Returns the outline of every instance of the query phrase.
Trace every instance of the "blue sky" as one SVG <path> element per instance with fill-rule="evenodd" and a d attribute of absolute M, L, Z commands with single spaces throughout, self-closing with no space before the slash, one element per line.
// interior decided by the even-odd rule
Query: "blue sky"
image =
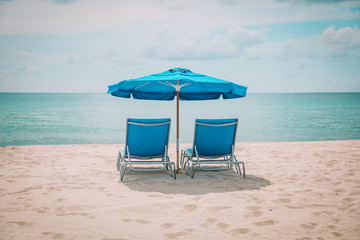
<path fill-rule="evenodd" d="M 345 92 L 360 91 L 360 1 L 312 0 L 165 0 L 18 0 L 0 0 L 0 92 L 107 92 L 107 85 L 123 80 L 164 71 L 174 67 L 184 67 L 196 72 L 246 85 L 249 92 Z"/>

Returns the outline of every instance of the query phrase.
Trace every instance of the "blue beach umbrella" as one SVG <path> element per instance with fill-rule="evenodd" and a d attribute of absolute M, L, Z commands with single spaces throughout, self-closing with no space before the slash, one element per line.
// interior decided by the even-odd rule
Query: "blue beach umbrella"
<path fill-rule="evenodd" d="M 132 96 L 135 99 L 160 100 L 165 100 L 172 101 L 176 95 L 177 103 L 177 135 L 176 139 L 177 163 L 177 170 L 179 170 L 179 100 L 187 101 L 188 100 L 212 100 L 219 99 L 221 95 L 225 99 L 241 98 L 246 96 L 247 87 L 223 80 L 196 73 L 184 68 L 174 68 L 167 71 L 160 73 L 133 79 L 123 80 L 116 84 L 109 85 L 108 93 L 116 97 L 129 98 Z"/>

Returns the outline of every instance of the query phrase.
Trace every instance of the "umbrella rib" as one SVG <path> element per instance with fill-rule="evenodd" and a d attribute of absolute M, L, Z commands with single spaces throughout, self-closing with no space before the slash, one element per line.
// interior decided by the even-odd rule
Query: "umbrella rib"
<path fill-rule="evenodd" d="M 169 82 L 168 81 L 164 82 L 159 81 L 159 83 L 169 86 L 174 87 L 175 89 L 175 85 L 174 85 Z"/>
<path fill-rule="evenodd" d="M 185 86 L 191 85 L 191 83 L 187 82 L 185 84 L 181 85 L 175 85 L 167 81 L 165 82 L 160 82 L 159 80 L 159 83 L 169 86 L 174 87 L 176 91 L 180 91 L 181 88 Z"/>
<path fill-rule="evenodd" d="M 132 89 L 135 90 L 139 88 L 148 84 L 150 83 L 148 82 L 147 82 L 143 84 Z"/>

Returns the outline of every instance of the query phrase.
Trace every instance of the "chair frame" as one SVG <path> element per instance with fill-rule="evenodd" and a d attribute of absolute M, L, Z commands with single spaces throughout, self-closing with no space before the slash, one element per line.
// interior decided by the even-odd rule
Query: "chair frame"
<path fill-rule="evenodd" d="M 165 122 L 157 123 L 142 123 L 132 122 L 132 120 L 137 120 L 135 121 L 144 120 L 162 120 L 162 119 L 127 119 L 126 127 L 126 131 L 125 148 L 118 152 L 117 164 L 117 168 L 119 172 L 120 181 L 122 181 L 128 166 L 132 171 L 156 171 L 169 170 L 170 176 L 176 179 L 175 163 L 170 161 L 168 154 L 168 147 L 169 135 L 170 131 L 171 119 Z M 132 155 L 129 150 L 129 146 L 127 142 L 128 134 L 128 128 L 129 124 L 131 124 L 152 127 L 150 126 L 155 126 L 168 124 L 169 126 L 166 143 L 164 147 L 164 153 L 160 155 L 148 156 L 140 156 Z M 135 165 L 144 165 L 148 165 L 152 164 L 163 165 L 160 167 L 153 168 L 139 167 L 135 167 Z M 150 161 L 149 159 L 153 159 L 156 158 L 161 158 L 161 160 L 154 160 Z M 132 160 L 137 159 L 139 160 Z"/>
<path fill-rule="evenodd" d="M 203 123 L 197 121 L 200 120 L 213 120 L 211 119 L 196 119 L 195 122 L 194 141 L 192 149 L 192 152 L 190 152 L 186 149 L 181 149 L 181 154 L 180 163 L 183 169 L 187 169 L 187 175 L 193 178 L 196 170 L 198 167 L 202 170 L 231 170 L 235 165 L 235 169 L 237 173 L 245 178 L 245 165 L 243 161 L 238 161 L 234 153 L 235 149 L 236 133 L 237 131 L 238 119 L 235 119 L 235 121 L 230 123 L 219 124 Z M 231 153 L 223 155 L 207 156 L 203 156 L 199 155 L 195 141 L 196 133 L 197 132 L 196 125 L 204 125 L 216 127 L 220 127 L 229 125 L 236 124 L 233 138 L 233 142 L 231 148 Z M 203 165 L 210 165 L 215 164 L 220 165 L 224 164 L 226 166 L 220 167 L 207 167 Z M 214 121 L 219 120 L 231 120 L 229 119 L 213 119 Z M 241 172 L 240 163 L 242 166 L 242 174 Z"/>

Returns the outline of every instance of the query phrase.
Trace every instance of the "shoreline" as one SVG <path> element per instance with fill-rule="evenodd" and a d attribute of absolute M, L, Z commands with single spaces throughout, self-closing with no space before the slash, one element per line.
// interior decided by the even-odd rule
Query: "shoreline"
<path fill-rule="evenodd" d="M 225 239 L 357 239 L 360 234 L 360 154 L 360 140 L 333 140 L 327 141 L 271 142 L 237 142 L 235 152 L 237 159 L 245 161 L 246 173 L 245 179 L 230 171 L 197 171 L 194 180 L 187 177 L 183 169 L 177 176 L 177 180 L 173 180 L 167 172 L 126 172 L 124 182 L 120 182 L 115 165 L 118 151 L 124 144 L 44 145 L 10 146 L 0 148 L 1 167 L 0 194 L 0 239 L 178 239 L 187 239 L 191 238 L 204 239 L 214 238 Z M 170 143 L 169 154 L 172 161 L 176 160 L 175 143 Z M 192 145 L 180 143 L 180 148 Z"/>
<path fill-rule="evenodd" d="M 236 148 L 240 143 L 240 145 L 245 144 L 270 144 L 275 143 L 273 144 L 290 143 L 305 143 L 330 142 L 351 141 L 360 141 L 360 139 L 338 139 L 336 140 L 310 140 L 290 141 L 269 141 L 257 142 L 253 141 L 245 142 L 236 142 Z M 54 146 L 87 146 L 85 145 L 94 146 L 98 145 L 101 146 L 119 146 L 123 147 L 125 143 L 109 143 L 111 144 L 105 143 L 91 143 L 79 144 L 73 143 L 75 144 L 38 144 L 18 145 L 14 145 L 0 146 L 0 150 L 1 148 L 14 147 L 28 147 L 45 146 L 49 147 Z M 192 142 L 182 143 L 180 141 L 180 145 L 183 145 L 187 147 L 192 146 Z M 176 142 L 169 142 L 169 146 L 174 147 L 172 146 L 176 147 Z"/>

